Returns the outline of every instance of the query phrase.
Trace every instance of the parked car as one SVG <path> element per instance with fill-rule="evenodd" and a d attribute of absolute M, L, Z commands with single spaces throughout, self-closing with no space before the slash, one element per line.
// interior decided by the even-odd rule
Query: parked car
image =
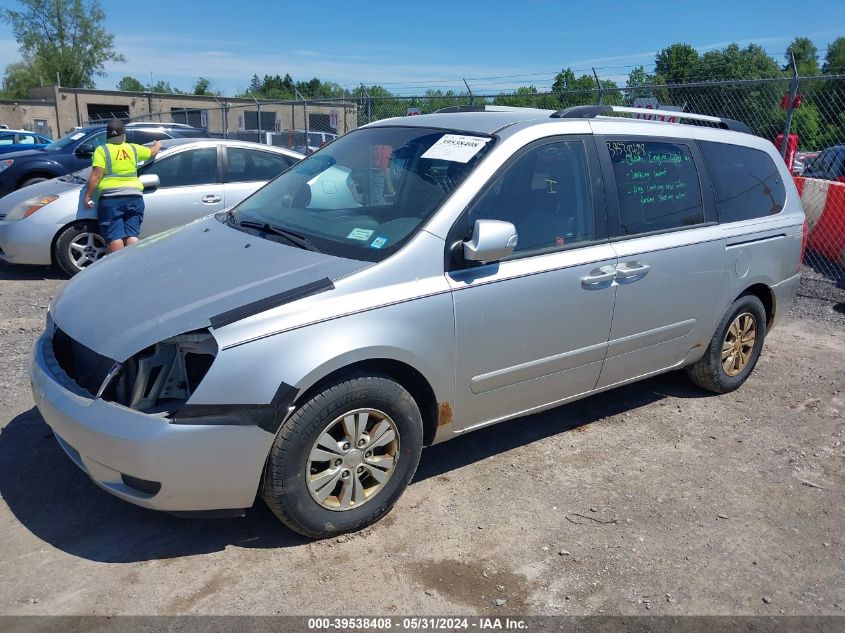
<path fill-rule="evenodd" d="M 803 175 L 807 177 L 831 180 L 841 182 L 845 182 L 845 145 L 837 145 L 826 149 L 821 152 L 804 171 Z"/>
<path fill-rule="evenodd" d="M 88 167 L 95 148 L 106 141 L 105 124 L 74 130 L 62 138 L 40 149 L 22 151 L 5 154 L 0 158 L 0 197 L 23 187 L 64 175 Z M 171 138 L 207 138 L 209 134 L 203 129 L 176 123 L 133 122 L 126 125 L 126 133 L 127 141 L 140 144 Z"/>
<path fill-rule="evenodd" d="M 287 142 L 287 146 L 295 151 L 308 156 L 339 137 L 337 134 L 310 130 L 307 133 L 303 130 L 293 130 L 288 132 Z M 282 133 L 283 138 L 285 133 Z"/>
<path fill-rule="evenodd" d="M 226 213 L 210 216 L 108 256 L 68 283 L 53 302 L 30 365 L 35 402 L 65 452 L 98 486 L 127 501 L 158 510 L 242 514 L 259 493 L 285 525 L 314 538 L 360 529 L 388 513 L 414 475 L 423 446 L 684 366 L 695 384 L 719 394 L 739 388 L 749 376 L 760 355 L 765 337 L 797 292 L 805 222 L 794 183 L 773 145 L 734 121 L 672 111 L 672 116 L 712 126 L 645 121 L 605 115 L 659 111 L 586 105 L 558 111 L 475 106 L 442 113 L 376 122 L 347 134 L 290 169 Z M 344 209 L 313 195 L 311 182 L 334 167 L 329 183 L 350 174 L 363 197 Z M 372 157 L 389 155 L 389 169 L 360 169 Z M 102 297 L 121 297 L 104 311 Z"/>
<path fill-rule="evenodd" d="M 144 185 L 145 211 L 141 237 L 146 237 L 236 204 L 300 159 L 302 155 L 285 149 L 243 141 L 175 139 L 162 141 L 162 151 L 155 160 L 138 168 L 139 176 Z M 0 199 L 0 260 L 15 264 L 56 265 L 71 277 L 107 253 L 107 246 L 98 231 L 96 209 L 88 209 L 83 202 L 83 193 L 91 167 L 81 171 L 27 187 Z"/>
<path fill-rule="evenodd" d="M 820 154 L 816 151 L 801 151 L 796 153 L 795 159 L 793 165 L 793 174 L 799 176 L 804 174 L 807 168 L 811 165 L 813 160 Z"/>
<path fill-rule="evenodd" d="M 47 137 L 30 131 L 22 130 L 5 130 L 0 132 L 0 154 L 36 149 L 41 149 L 49 144 L 53 141 Z"/>

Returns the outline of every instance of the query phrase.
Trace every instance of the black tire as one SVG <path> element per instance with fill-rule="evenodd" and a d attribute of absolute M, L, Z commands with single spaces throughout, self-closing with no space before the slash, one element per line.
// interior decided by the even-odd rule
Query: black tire
<path fill-rule="evenodd" d="M 303 535 L 314 538 L 326 538 L 361 529 L 375 522 L 388 513 L 410 482 L 418 466 L 423 440 L 423 427 L 419 407 L 406 389 L 385 375 L 357 373 L 345 374 L 327 384 L 300 406 L 282 426 L 271 448 L 263 478 L 262 495 L 269 508 L 288 527 Z M 309 492 L 306 473 L 312 448 L 327 426 L 346 413 L 358 409 L 373 409 L 383 412 L 392 419 L 398 433 L 399 442 L 392 473 L 379 490 L 357 507 L 340 511 L 324 508 Z"/>
<path fill-rule="evenodd" d="M 49 180 L 49 177 L 36 176 L 23 181 L 18 189 L 19 189 L 35 184 Z"/>
<path fill-rule="evenodd" d="M 77 274 L 86 267 L 104 255 L 107 250 L 106 241 L 99 235 L 97 223 L 93 222 L 79 222 L 64 228 L 55 241 L 53 255 L 56 265 L 67 275 L 71 277 Z M 79 244 L 80 241 L 94 243 L 99 252 L 90 254 L 94 259 L 89 258 L 81 264 L 76 263 L 83 253 L 73 248 L 73 244 Z"/>
<path fill-rule="evenodd" d="M 743 384 L 755 367 L 760 355 L 766 334 L 767 320 L 765 308 L 759 298 L 753 295 L 741 295 L 730 307 L 718 327 L 702 358 L 687 368 L 687 372 L 693 383 L 702 388 L 720 394 L 735 390 Z M 735 320 L 746 313 L 753 318 L 756 335 L 747 364 L 735 375 L 729 375 L 722 363 L 723 345 L 727 345 L 728 331 Z"/>

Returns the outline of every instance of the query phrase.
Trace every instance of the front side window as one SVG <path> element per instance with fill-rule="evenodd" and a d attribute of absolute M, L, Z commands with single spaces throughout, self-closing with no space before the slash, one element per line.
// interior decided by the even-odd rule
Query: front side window
<path fill-rule="evenodd" d="M 148 143 L 152 143 L 158 140 L 165 140 L 170 138 L 168 135 L 162 132 L 139 130 L 129 130 L 127 134 L 128 140 L 134 143 L 143 145 Z"/>
<path fill-rule="evenodd" d="M 783 209 L 785 202 L 785 187 L 777 167 L 767 153 L 759 150 L 741 146 L 722 143 L 700 141 L 699 146 L 707 166 L 715 197 L 720 222 L 731 222 L 762 217 L 779 213 Z"/>
<path fill-rule="evenodd" d="M 510 163 L 490 184 L 487 189 L 469 210 L 468 227 L 470 231 L 478 219 L 490 219 L 510 222 L 516 227 L 518 239 L 514 254 L 543 252 L 594 239 L 593 205 L 587 157 L 584 145 L 581 141 L 566 140 L 543 144 L 527 150 Z"/>
<path fill-rule="evenodd" d="M 298 163 L 236 207 L 227 222 L 243 230 L 256 230 L 264 225 L 277 228 L 307 239 L 317 250 L 338 256 L 368 261 L 380 261 L 396 251 L 415 234 L 483 158 L 495 141 L 492 137 L 417 127 L 374 127 L 357 130 L 335 141 L 316 154 Z M 285 239 L 268 230 L 259 232 L 263 237 L 286 243 Z"/>
<path fill-rule="evenodd" d="M 212 147 L 184 151 L 169 156 L 163 155 L 140 170 L 143 174 L 154 174 L 159 176 L 161 187 L 171 187 L 212 184 L 217 182 L 217 147 Z"/>
<path fill-rule="evenodd" d="M 229 147 L 227 151 L 228 161 L 228 173 L 227 182 L 247 182 L 272 180 L 289 166 L 285 156 L 268 152 L 233 147 Z"/>
<path fill-rule="evenodd" d="M 621 230 L 622 235 L 633 235 L 694 226 L 705 222 L 699 178 L 691 152 L 687 145 L 677 143 L 628 140 L 608 140 L 606 144 L 615 178 L 618 199 Z"/>

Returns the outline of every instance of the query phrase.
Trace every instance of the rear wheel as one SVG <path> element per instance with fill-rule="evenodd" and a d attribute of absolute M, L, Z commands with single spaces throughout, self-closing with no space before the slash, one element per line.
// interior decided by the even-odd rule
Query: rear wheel
<path fill-rule="evenodd" d="M 282 522 L 295 531 L 312 538 L 324 538 L 360 529 L 375 522 L 389 511 L 404 491 L 416 471 L 422 447 L 422 420 L 417 404 L 403 387 L 386 376 L 355 373 L 340 377 L 305 402 L 282 427 L 273 444 L 265 471 L 262 493 L 266 503 Z"/>
<path fill-rule="evenodd" d="M 54 259 L 59 268 L 69 276 L 73 276 L 105 255 L 108 249 L 105 240 L 97 231 L 97 225 L 93 222 L 83 222 L 68 226 L 61 232 L 56 240 L 54 248 Z"/>
<path fill-rule="evenodd" d="M 703 357 L 687 369 L 688 374 L 693 382 L 700 387 L 716 393 L 726 393 L 734 390 L 743 384 L 753 370 L 759 358 L 766 333 L 767 322 L 765 309 L 760 299 L 753 295 L 743 295 L 732 304 L 719 325 Z"/>

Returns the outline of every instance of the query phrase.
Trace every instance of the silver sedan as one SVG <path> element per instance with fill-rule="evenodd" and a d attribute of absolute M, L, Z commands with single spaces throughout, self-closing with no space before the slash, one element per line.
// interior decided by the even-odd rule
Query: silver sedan
<path fill-rule="evenodd" d="M 141 233 L 143 238 L 235 205 L 302 158 L 301 154 L 285 149 L 243 141 L 174 139 L 162 142 L 162 151 L 155 160 L 139 168 L 139 175 L 144 186 L 145 213 Z M 86 209 L 82 199 L 90 168 L 85 170 L 23 188 L 4 197 L 0 202 L 0 260 L 13 264 L 47 265 L 55 264 L 71 277 L 107 253 L 106 243 L 98 232 L 95 209 Z"/>

